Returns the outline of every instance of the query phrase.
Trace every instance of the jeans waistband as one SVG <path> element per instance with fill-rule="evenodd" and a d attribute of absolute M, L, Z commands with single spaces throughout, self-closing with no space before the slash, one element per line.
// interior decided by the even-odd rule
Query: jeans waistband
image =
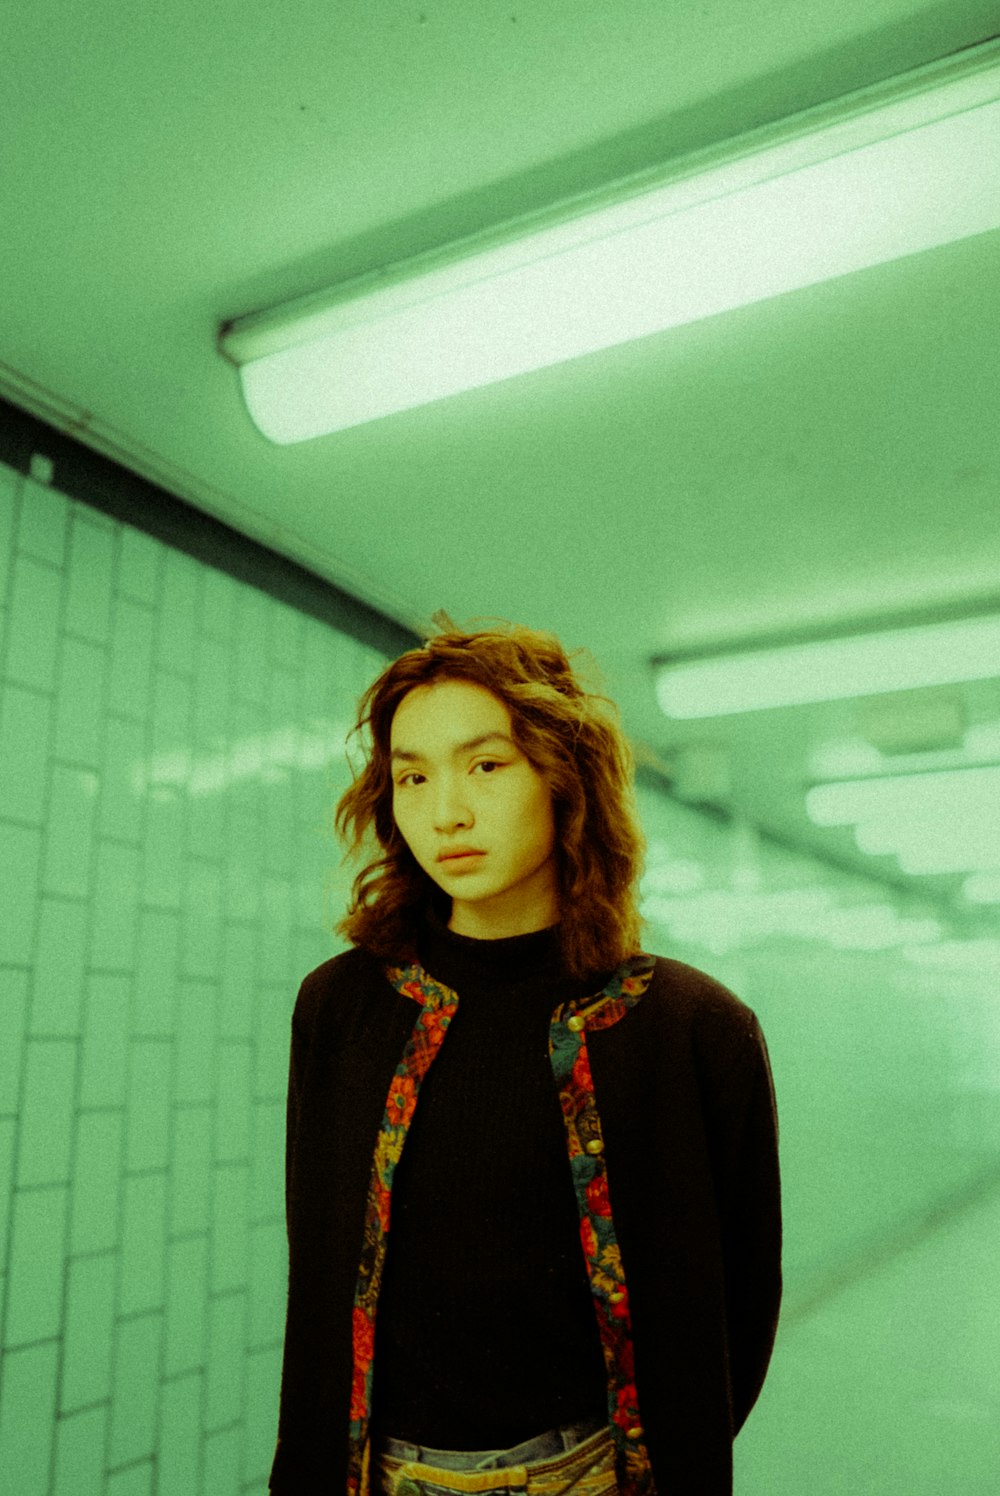
<path fill-rule="evenodd" d="M 503 1468 L 555 1457 L 571 1450 L 596 1433 L 607 1423 L 604 1418 L 591 1418 L 550 1429 L 509 1449 L 499 1450 L 462 1451 L 440 1450 L 385 1436 L 378 1442 L 377 1453 L 397 1459 L 424 1464 L 447 1470 L 486 1470 Z"/>

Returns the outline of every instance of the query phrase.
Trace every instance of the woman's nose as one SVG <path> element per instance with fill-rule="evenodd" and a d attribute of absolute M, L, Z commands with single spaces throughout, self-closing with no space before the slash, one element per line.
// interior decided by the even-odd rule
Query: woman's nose
<path fill-rule="evenodd" d="M 472 824 L 472 814 L 465 796 L 461 794 L 460 786 L 448 783 L 438 784 L 434 807 L 435 829 L 440 832 L 448 831 L 457 826 L 467 826 Z"/>

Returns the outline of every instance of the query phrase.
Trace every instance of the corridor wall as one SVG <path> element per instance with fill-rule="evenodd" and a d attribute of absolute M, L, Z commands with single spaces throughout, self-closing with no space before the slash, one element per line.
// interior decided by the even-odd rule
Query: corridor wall
<path fill-rule="evenodd" d="M 0 1489 L 24 1495 L 165 1496 L 264 1490 L 274 1444 L 286 1269 L 282 1171 L 289 1018 L 298 979 L 337 948 L 325 928 L 324 897 L 344 903 L 326 816 L 349 775 L 342 755 L 349 710 L 385 656 L 143 533 L 5 467 L 0 469 L 0 810 L 2 1042 L 0 1046 L 0 1261 L 4 1343 L 0 1392 Z"/>

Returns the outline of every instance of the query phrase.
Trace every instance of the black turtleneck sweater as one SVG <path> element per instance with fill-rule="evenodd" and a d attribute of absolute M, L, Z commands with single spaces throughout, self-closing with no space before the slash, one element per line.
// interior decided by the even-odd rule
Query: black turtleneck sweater
<path fill-rule="evenodd" d="M 374 1431 L 441 1449 L 506 1448 L 558 1424 L 607 1414 L 607 1384 L 595 1313 L 579 1236 L 579 1216 L 566 1154 L 566 1136 L 548 1053 L 549 1020 L 558 1003 L 592 990 L 559 974 L 557 927 L 505 939 L 483 940 L 456 935 L 432 912 L 417 945 L 424 970 L 459 994 L 460 1004 L 444 1044 L 423 1082 L 420 1099 L 394 1179 L 388 1249 L 376 1321 L 373 1399 Z"/>

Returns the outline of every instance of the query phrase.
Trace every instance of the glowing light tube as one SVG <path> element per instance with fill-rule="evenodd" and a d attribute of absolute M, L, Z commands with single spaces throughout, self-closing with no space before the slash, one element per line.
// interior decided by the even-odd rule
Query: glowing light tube
<path fill-rule="evenodd" d="M 221 329 L 220 350 L 237 365 L 248 411 L 261 432 L 276 444 L 299 442 L 695 321 L 1000 226 L 1000 69 L 997 46 L 990 45 L 806 114 L 673 166 L 670 179 L 635 179 L 599 196 L 554 210 L 547 220 L 508 226 L 503 242 L 468 241 L 281 307 L 238 319 Z"/>
<path fill-rule="evenodd" d="M 1000 614 L 922 625 L 773 648 L 667 663 L 659 668 L 656 686 L 658 702 L 667 717 L 694 718 L 853 697 L 925 686 L 991 678 L 1000 673 Z"/>

